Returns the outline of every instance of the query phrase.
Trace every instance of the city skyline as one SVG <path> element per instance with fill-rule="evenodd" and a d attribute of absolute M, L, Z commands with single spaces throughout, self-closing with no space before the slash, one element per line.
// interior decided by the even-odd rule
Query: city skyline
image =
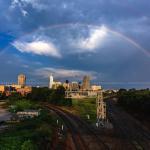
<path fill-rule="evenodd" d="M 104 90 L 105 89 L 111 89 L 109 90 L 115 89 L 119 89 L 123 88 L 130 89 L 136 88 L 137 89 L 146 89 L 150 86 L 150 82 L 119 82 L 107 81 L 109 82 L 102 81 L 98 82 L 96 81 L 90 80 L 90 83 L 94 85 L 102 86 Z M 53 82 L 64 83 L 67 81 L 70 83 L 76 82 L 79 83 L 83 83 L 84 81 L 83 79 L 86 77 L 91 77 L 88 75 L 84 75 L 79 78 L 81 79 L 73 78 L 69 80 L 68 79 L 68 78 L 63 79 L 63 80 L 58 78 L 54 78 L 56 77 L 51 74 L 53 73 L 50 73 L 48 77 L 46 79 L 44 78 L 40 78 L 38 81 L 32 80 L 29 78 L 27 76 L 27 79 L 25 74 L 18 74 L 17 76 L 19 77 L 21 75 L 25 76 L 25 80 L 26 84 L 27 85 L 35 87 L 35 86 L 40 87 L 40 86 L 43 87 L 49 87 L 50 89 L 50 80 L 51 78 L 49 77 L 53 77 Z M 0 85 L 11 85 L 18 84 L 19 82 L 19 78 L 16 77 L 15 80 L 10 81 L 12 82 L 0 82 Z"/>
<path fill-rule="evenodd" d="M 150 31 L 149 22 L 150 3 L 145 0 L 136 2 L 137 0 L 122 2 L 115 0 L 103 1 L 105 0 L 94 0 L 91 2 L 77 0 L 76 2 L 72 0 L 51 1 L 27 0 L 9 0 L 9 1 L 0 1 L 0 7 L 2 11 L 0 18 L 1 23 L 0 28 L 0 70 L 0 83 L 11 83 L 16 80 L 16 76 L 21 72 L 27 75 L 29 80 L 28 82 L 41 83 L 47 86 L 48 80 L 48 76 L 52 73 L 56 79 L 64 81 L 65 79 L 72 80 L 76 80 L 80 81 L 84 75 L 90 75 L 92 79 L 92 82 L 100 84 L 104 87 L 109 88 L 150 88 L 150 71 L 149 67 L 150 63 L 150 45 L 148 39 L 150 38 L 149 31 Z"/>

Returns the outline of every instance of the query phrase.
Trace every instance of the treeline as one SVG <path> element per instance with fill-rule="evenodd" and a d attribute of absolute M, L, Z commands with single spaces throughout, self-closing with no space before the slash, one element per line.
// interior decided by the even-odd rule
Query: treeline
<path fill-rule="evenodd" d="M 6 99 L 6 95 L 5 94 L 0 92 L 0 100 L 2 100 Z"/>
<path fill-rule="evenodd" d="M 148 89 L 142 90 L 138 90 L 132 89 L 128 90 L 128 91 L 124 89 L 120 89 L 117 95 L 118 99 L 118 104 L 128 110 L 135 111 L 133 112 L 148 114 L 146 115 L 150 114 L 150 90 Z"/>
<path fill-rule="evenodd" d="M 56 89 L 50 89 L 46 87 L 42 87 L 38 88 L 34 87 L 32 88 L 32 92 L 26 95 L 27 96 L 22 96 L 21 94 L 17 93 L 12 93 L 11 96 L 8 97 L 9 100 L 12 101 L 23 99 L 34 101 L 41 102 L 48 102 L 52 104 L 58 105 L 62 105 L 71 106 L 72 104 L 72 100 L 70 99 L 66 99 L 65 96 L 65 91 L 64 87 L 61 86 Z"/>

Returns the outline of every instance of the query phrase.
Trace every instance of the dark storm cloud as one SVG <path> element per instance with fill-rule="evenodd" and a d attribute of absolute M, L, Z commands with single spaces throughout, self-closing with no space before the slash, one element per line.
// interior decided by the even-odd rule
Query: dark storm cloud
<path fill-rule="evenodd" d="M 11 22 L 17 25 L 19 24 L 22 28 L 24 30 L 32 30 L 40 26 L 46 26 L 52 24 L 58 24 L 68 22 L 82 22 L 99 24 L 103 23 L 110 24 L 116 24 L 123 20 L 130 19 L 138 19 L 144 16 L 150 17 L 149 16 L 149 10 L 150 2 L 149 2 L 145 0 L 139 1 L 133 0 L 133 1 L 105 0 L 95 0 L 91 1 L 83 0 L 75 0 L 77 1 L 71 0 L 50 0 L 52 1 L 46 0 L 19 0 L 21 1 L 15 0 L 11 0 L 13 1 L 5 2 L 1 2 L 1 10 L 3 10 L 3 18 L 6 14 L 6 19 Z M 28 12 L 25 16 L 24 15 L 23 17 L 22 10 Z"/>
<path fill-rule="evenodd" d="M 150 72 L 148 68 L 150 63 L 149 58 L 140 49 L 146 49 L 147 53 L 150 51 L 150 41 L 149 43 L 150 35 L 150 1 L 144 0 L 140 1 L 134 0 L 128 0 L 124 1 L 116 0 L 59 0 L 9 0 L 7 1 L 0 1 L 0 7 L 1 11 L 0 18 L 0 31 L 6 34 L 3 39 L 13 36 L 13 41 L 11 40 L 7 42 L 3 40 L 0 47 L 5 47 L 10 46 L 9 50 L 5 53 L 11 55 L 16 54 L 22 56 L 21 58 L 24 62 L 21 63 L 20 67 L 16 65 L 10 65 L 10 62 L 14 60 L 14 59 L 10 57 L 8 63 L 1 64 L 0 68 L 5 66 L 9 68 L 10 67 L 15 76 L 19 71 L 32 72 L 31 70 L 41 69 L 45 67 L 51 69 L 56 67 L 58 71 L 60 67 L 67 71 L 70 69 L 77 70 L 80 72 L 94 72 L 98 75 L 97 80 L 110 81 L 149 81 Z M 82 27 L 79 25 L 70 26 L 68 25 L 57 28 L 47 28 L 53 25 L 67 24 L 69 23 L 75 24 L 77 23 L 98 25 L 100 28 L 92 27 Z M 143 48 L 139 48 L 130 42 L 122 38 L 107 31 L 107 28 L 121 33 L 128 38 L 130 38 Z M 42 56 L 43 52 L 41 48 L 36 49 L 37 43 L 39 47 L 43 46 L 47 48 L 48 45 L 49 50 L 46 54 L 52 57 Z M 43 66 L 33 65 L 34 61 L 39 61 Z M 54 58 L 50 53 L 56 54 L 57 50 L 57 56 L 62 56 Z M 1 77 L 5 78 L 6 71 L 4 71 Z M 14 42 L 19 42 L 19 48 Z M 29 65 L 27 62 L 31 60 L 33 62 Z M 8 59 L 6 54 L 3 61 Z M 26 67 L 30 66 L 30 68 Z"/>

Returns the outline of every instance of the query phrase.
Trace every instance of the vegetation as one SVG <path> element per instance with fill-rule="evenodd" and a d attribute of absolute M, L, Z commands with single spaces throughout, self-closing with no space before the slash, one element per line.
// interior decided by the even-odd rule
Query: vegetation
<path fill-rule="evenodd" d="M 72 104 L 72 100 L 70 99 L 66 99 L 65 96 L 65 91 L 64 87 L 61 86 L 56 89 L 50 89 L 46 87 L 38 88 L 33 87 L 32 92 L 25 96 L 23 96 L 20 94 L 16 92 L 12 93 L 9 97 L 8 95 L 9 104 L 15 106 L 10 109 L 11 112 L 14 112 L 26 109 L 34 109 L 38 108 L 38 107 L 37 103 L 42 102 L 48 102 L 55 105 L 66 106 L 71 106 Z"/>
<path fill-rule="evenodd" d="M 0 134 L 0 150 L 41 150 L 50 149 L 52 138 L 52 129 L 56 126 L 55 123 L 56 121 L 53 116 L 50 116 L 48 112 L 46 110 L 42 110 L 40 116 L 36 118 L 32 119 L 26 120 L 19 123 L 16 123 L 13 128 L 11 128 L 6 132 L 5 132 L 2 134 Z"/>
<path fill-rule="evenodd" d="M 118 104 L 128 110 L 133 111 L 137 113 L 143 113 L 149 115 L 150 113 L 150 91 L 149 89 L 143 90 L 138 90 L 132 89 L 128 90 L 128 91 L 124 89 L 120 89 L 118 93 Z"/>
<path fill-rule="evenodd" d="M 40 102 L 44 101 L 52 103 L 52 104 L 61 105 L 71 106 L 72 104 L 72 103 L 71 99 L 65 99 L 65 90 L 63 86 L 61 86 L 56 89 L 51 89 L 51 90 L 46 87 L 42 88 L 33 88 L 31 93 L 27 95 L 27 99 L 33 100 L 34 101 L 40 101 Z"/>
<path fill-rule="evenodd" d="M 63 107 L 63 109 L 64 109 L 71 112 L 72 113 L 78 115 L 83 119 L 89 122 L 90 123 L 95 123 L 96 121 L 96 99 L 94 98 L 86 98 L 82 99 L 72 99 L 72 107 Z M 88 117 L 89 114 L 89 119 Z"/>
<path fill-rule="evenodd" d="M 108 90 L 104 92 L 103 91 L 103 96 L 105 99 L 110 98 L 116 96 L 116 93 L 112 90 Z"/>
<path fill-rule="evenodd" d="M 36 148 L 34 144 L 33 144 L 31 140 L 26 140 L 28 141 L 24 141 L 24 142 L 21 146 L 21 150 L 35 150 Z"/>
<path fill-rule="evenodd" d="M 85 98 L 87 99 L 78 100 L 74 100 L 74 106 L 77 110 L 77 112 L 78 110 L 81 117 L 82 118 L 90 122 L 91 122 L 91 123 L 96 121 L 96 100 L 95 98 L 91 99 Z M 88 120 L 88 114 L 90 118 Z"/>
<path fill-rule="evenodd" d="M 13 94 L 12 92 L 10 96 L 8 96 L 9 101 L 11 102 L 24 99 L 26 98 L 19 93 L 15 92 L 13 92 Z"/>
<path fill-rule="evenodd" d="M 22 99 L 22 100 L 11 101 L 10 104 L 11 104 L 10 111 L 11 112 L 24 111 L 22 110 L 29 109 L 38 109 L 39 107 L 40 106 L 36 103 L 26 99 Z"/>
<path fill-rule="evenodd" d="M 0 136 L 0 150 L 40 150 L 51 149 L 52 137 L 53 132 L 56 127 L 56 118 L 57 118 L 54 114 L 50 116 L 48 112 L 45 110 L 41 112 L 39 117 L 27 119 L 17 123 L 15 123 L 5 124 L 7 125 L 14 128 L 11 128 L 2 134 Z M 13 93 L 9 96 L 6 98 L 10 101 L 8 103 L 10 106 L 10 111 L 13 112 L 22 111 L 26 109 L 37 109 L 41 107 L 39 107 L 40 102 L 48 102 L 57 105 L 64 106 L 71 106 L 72 104 L 72 100 L 70 99 L 65 99 L 65 90 L 64 88 L 60 86 L 59 88 L 55 90 L 51 90 L 47 88 L 33 88 L 32 92 L 26 96 L 22 96 L 21 94 L 15 92 Z"/>
<path fill-rule="evenodd" d="M 46 87 L 40 88 L 33 87 L 32 90 L 32 92 L 27 95 L 27 99 L 29 99 L 35 101 L 47 101 L 49 97 L 50 94 L 51 96 L 52 90 L 50 90 Z"/>
<path fill-rule="evenodd" d="M 0 100 L 2 100 L 6 99 L 6 97 L 5 93 L 1 93 L 0 91 Z"/>

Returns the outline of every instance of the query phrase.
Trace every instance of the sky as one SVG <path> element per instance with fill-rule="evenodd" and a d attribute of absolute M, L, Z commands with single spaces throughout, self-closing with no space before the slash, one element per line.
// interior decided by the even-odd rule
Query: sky
<path fill-rule="evenodd" d="M 55 80 L 65 81 L 67 79 L 74 82 L 74 80 L 81 81 L 84 75 L 90 75 L 91 79 L 94 84 L 100 84 L 106 88 L 150 88 L 150 34 L 150 1 L 146 0 L 128 0 L 124 1 L 116 0 L 48 0 L 0 0 L 0 73 L 0 83 L 10 83 L 17 82 L 17 74 L 24 73 L 27 77 L 27 83 L 33 85 L 48 85 L 48 78 L 50 74 L 53 74 Z"/>

